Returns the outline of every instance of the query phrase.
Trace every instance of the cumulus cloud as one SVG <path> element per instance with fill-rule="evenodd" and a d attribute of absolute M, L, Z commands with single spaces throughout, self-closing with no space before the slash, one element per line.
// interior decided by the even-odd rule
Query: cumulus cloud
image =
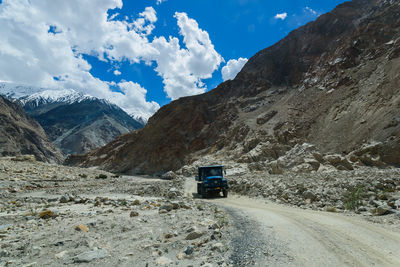
<path fill-rule="evenodd" d="M 117 84 L 113 83 L 112 85 L 117 86 L 122 92 L 116 92 L 111 94 L 109 98 L 111 102 L 117 103 L 122 108 L 128 113 L 136 116 L 140 116 L 144 118 L 148 118 L 159 109 L 159 104 L 153 101 L 148 103 L 145 99 L 147 92 L 148 91 L 138 84 L 130 81 L 128 82 L 121 82 Z"/>
<path fill-rule="evenodd" d="M 132 64 L 144 63 L 154 66 L 157 73 L 163 78 L 164 90 L 169 98 L 176 99 L 180 97 L 204 92 L 206 88 L 202 80 L 211 77 L 213 72 L 217 70 L 223 59 L 215 50 L 207 32 L 200 29 L 196 21 L 188 17 L 186 13 L 174 13 L 183 41 L 184 47 L 180 46 L 178 38 L 170 36 L 166 38 L 162 36 L 150 38 L 157 21 L 157 14 L 153 7 L 148 7 L 134 19 L 127 18 L 118 20 L 118 15 L 108 15 L 108 11 L 122 8 L 122 0 L 101 0 L 91 1 L 69 0 L 43 0 L 39 1 L 3 0 L 0 5 L 0 79 L 20 83 L 45 87 L 62 88 L 70 88 L 99 97 L 108 99 L 119 105 L 129 112 L 133 111 L 150 116 L 158 107 L 158 103 L 146 101 L 146 90 L 135 82 L 112 84 L 90 75 L 91 65 L 84 59 L 83 55 L 90 55 L 108 63 L 126 61 Z M 110 87 L 117 87 L 118 93 Z M 121 74 L 117 69 L 113 74 Z"/>
<path fill-rule="evenodd" d="M 280 13 L 276 14 L 274 18 L 277 19 L 285 20 L 287 18 L 287 14 L 285 11 L 284 13 Z"/>
<path fill-rule="evenodd" d="M 214 71 L 218 69 L 219 65 L 224 61 L 221 55 L 216 52 L 207 32 L 200 29 L 196 21 L 188 17 L 186 13 L 175 12 L 175 16 L 186 48 L 181 48 L 179 42 L 178 38 L 170 36 L 168 40 L 164 37 L 155 38 L 151 45 L 160 53 L 154 57 L 157 64 L 156 70 L 163 79 L 164 89 L 170 99 L 176 99 L 182 96 L 192 95 L 202 93 L 207 89 L 201 79 L 211 78 Z"/>
<path fill-rule="evenodd" d="M 160 5 L 162 3 L 168 1 L 166 0 L 157 0 L 156 3 L 158 5 Z"/>
<path fill-rule="evenodd" d="M 122 74 L 119 70 L 114 70 L 113 74 L 114 72 L 114 75 L 118 76 Z"/>
<path fill-rule="evenodd" d="M 237 59 L 233 59 L 229 60 L 227 64 L 223 67 L 221 71 L 222 73 L 222 77 L 224 81 L 234 79 L 240 70 L 241 70 L 248 60 L 247 58 L 241 58 Z"/>

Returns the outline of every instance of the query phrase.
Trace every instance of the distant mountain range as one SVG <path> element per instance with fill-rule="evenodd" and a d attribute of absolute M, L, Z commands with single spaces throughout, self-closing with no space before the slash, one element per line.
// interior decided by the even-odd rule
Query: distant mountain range
<path fill-rule="evenodd" d="M 72 89 L 58 90 L 6 83 L 0 83 L 0 94 L 22 105 L 24 109 L 28 114 L 39 122 L 52 142 L 62 150 L 66 154 L 84 153 L 98 147 L 106 144 L 122 134 L 142 128 L 145 124 L 145 120 L 141 118 L 134 118 L 128 114 L 116 105 L 111 103 L 106 100 L 97 98 L 86 94 L 79 93 Z"/>

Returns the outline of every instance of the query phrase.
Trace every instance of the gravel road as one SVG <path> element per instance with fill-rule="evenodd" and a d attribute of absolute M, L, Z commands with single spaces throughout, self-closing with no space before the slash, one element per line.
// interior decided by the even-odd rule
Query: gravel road
<path fill-rule="evenodd" d="M 231 216 L 237 233 L 231 244 L 233 253 L 231 258 L 235 266 L 331 266 L 400 266 L 400 229 L 386 225 L 374 224 L 356 216 L 349 216 L 342 214 L 305 210 L 267 202 L 260 200 L 231 195 L 226 199 L 222 198 L 210 199 L 205 201 L 215 203 L 226 209 Z M 185 190 L 194 190 L 195 182 L 188 179 Z"/>

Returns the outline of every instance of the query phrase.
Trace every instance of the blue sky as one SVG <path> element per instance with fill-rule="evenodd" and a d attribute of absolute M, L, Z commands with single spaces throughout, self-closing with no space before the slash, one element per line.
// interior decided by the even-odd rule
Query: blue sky
<path fill-rule="evenodd" d="M 249 58 L 259 51 L 275 43 L 287 35 L 290 31 L 315 19 L 321 14 L 328 12 L 344 0 L 336 0 L 323 1 L 317 0 L 292 0 L 276 1 L 254 0 L 206 0 L 198 1 L 176 0 L 168 0 L 157 6 L 147 0 L 137 0 L 135 1 L 125 1 L 122 10 L 116 11 L 123 16 L 130 16 L 138 14 L 148 6 L 153 6 L 157 13 L 158 20 L 155 24 L 155 28 L 153 32 L 155 36 L 176 36 L 182 41 L 176 21 L 173 16 L 176 11 L 187 13 L 189 17 L 195 19 L 198 23 L 200 28 L 207 31 L 216 50 L 226 61 L 240 57 Z M 121 79 L 136 81 L 148 90 L 147 99 L 156 101 L 161 105 L 168 104 L 170 100 L 163 91 L 162 78 L 157 75 L 152 68 L 143 64 L 130 64 L 126 61 L 120 65 L 121 76 L 116 77 L 107 68 L 107 64 L 103 64 L 94 58 L 88 61 L 93 65 L 93 75 L 117 81 Z M 218 71 L 214 72 L 212 78 L 204 80 L 209 90 L 214 88 L 223 81 L 221 75 L 222 64 Z M 276 14 L 288 13 L 284 20 L 275 18 Z"/>
<path fill-rule="evenodd" d="M 344 0 L 282 0 L 278 1 L 248 0 L 204 0 L 198 1 L 176 0 L 90 0 L 86 1 L 74 0 L 46 0 L 36 1 L 14 0 L 0 0 L 0 43 L 0 81 L 5 81 L 54 88 L 70 88 L 99 97 L 105 98 L 119 105 L 129 113 L 147 118 L 160 107 L 179 97 L 200 93 L 213 89 L 224 80 L 232 79 L 249 58 L 259 51 L 275 43 L 287 35 L 290 31 L 315 19 L 320 15 L 330 11 Z"/>

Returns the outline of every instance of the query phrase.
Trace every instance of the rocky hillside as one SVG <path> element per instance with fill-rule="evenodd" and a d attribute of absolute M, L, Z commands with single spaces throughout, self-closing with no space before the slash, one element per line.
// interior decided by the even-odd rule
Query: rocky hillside
<path fill-rule="evenodd" d="M 120 108 L 118 106 L 111 104 L 104 100 L 94 98 L 72 103 L 55 103 L 43 104 L 35 106 L 30 102 L 25 103 L 25 110 L 41 124 L 51 140 L 67 154 L 84 153 L 108 143 L 120 135 L 143 127 L 142 123 L 135 120 Z"/>
<path fill-rule="evenodd" d="M 318 153 L 310 153 L 313 163 L 302 160 L 294 163 L 305 165 L 301 169 L 318 169 L 321 164 L 329 164 L 342 169 L 351 169 L 358 166 L 400 166 L 400 74 L 400 2 L 391 0 L 355 0 L 340 5 L 330 13 L 321 16 L 316 20 L 292 32 L 278 43 L 261 51 L 251 58 L 234 80 L 225 82 L 206 94 L 182 98 L 160 109 L 149 121 L 145 128 L 139 131 L 121 136 L 111 143 L 84 156 L 68 158 L 68 163 L 89 166 L 97 165 L 108 170 L 123 172 L 142 172 L 153 173 L 179 169 L 186 164 L 190 164 L 206 155 L 213 155 L 214 160 L 255 163 L 274 169 L 282 167 L 291 168 L 295 166 L 280 166 L 282 157 L 289 157 L 297 145 L 311 143 Z M 334 152 L 334 157 L 323 157 Z"/>
<path fill-rule="evenodd" d="M 29 154 L 34 155 L 36 159 L 48 162 L 58 162 L 62 161 L 63 156 L 61 152 L 50 142 L 41 126 L 33 119 L 26 114 L 22 108 L 22 107 L 17 104 L 11 102 L 0 96 L 0 155 L 4 156 L 7 155 L 13 155 L 13 156 Z"/>
<path fill-rule="evenodd" d="M 19 101 L 27 113 L 38 121 L 54 144 L 60 148 L 66 154 L 85 153 L 93 149 L 104 145 L 113 140 L 118 136 L 125 133 L 142 128 L 144 124 L 142 120 L 134 119 L 119 107 L 104 100 L 79 93 L 71 89 L 61 90 L 52 90 L 40 88 L 20 86 L 4 83 L 0 85 L 0 91 L 8 97 Z"/>

